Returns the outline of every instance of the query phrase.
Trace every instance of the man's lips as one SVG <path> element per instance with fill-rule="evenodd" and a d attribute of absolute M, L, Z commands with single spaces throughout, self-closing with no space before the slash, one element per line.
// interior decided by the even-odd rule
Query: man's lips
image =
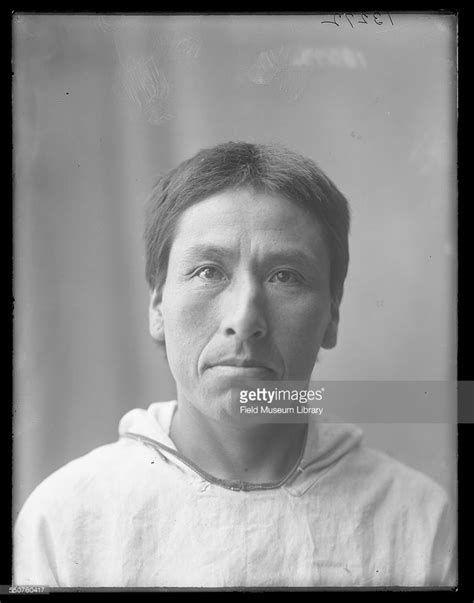
<path fill-rule="evenodd" d="M 268 363 L 259 360 L 246 358 L 228 358 L 209 363 L 205 368 L 213 368 L 226 367 L 232 370 L 232 368 L 246 372 L 247 369 L 250 372 L 271 372 L 275 374 L 277 373 L 276 369 Z"/>

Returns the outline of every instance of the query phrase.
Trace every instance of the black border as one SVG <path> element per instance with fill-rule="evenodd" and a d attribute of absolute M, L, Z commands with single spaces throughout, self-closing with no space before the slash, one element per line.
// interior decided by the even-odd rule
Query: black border
<path fill-rule="evenodd" d="M 474 299 L 470 285 L 474 273 L 471 260 L 472 255 L 473 201 L 467 195 L 467 164 L 471 148 L 467 125 L 471 110 L 467 98 L 468 74 L 471 70 L 467 51 L 471 24 L 468 9 L 409 10 L 396 9 L 390 12 L 454 14 L 458 17 L 458 236 L 458 381 L 474 381 L 472 344 Z M 471 466 L 474 424 L 459 424 L 458 430 L 459 580 L 459 587 L 453 590 L 359 589 L 344 589 L 316 590 L 326 596 L 330 593 L 339 594 L 343 591 L 364 597 L 379 596 L 383 593 L 384 598 L 398 595 L 435 598 L 474 600 L 472 583 L 473 539 L 473 520 L 474 506 L 469 487 L 474 473 Z M 259 10 L 254 6 L 244 11 L 241 2 L 238 10 L 222 10 L 222 3 L 215 3 L 215 8 L 194 7 L 188 2 L 177 11 L 176 6 L 160 4 L 160 10 L 120 10 L 116 8 L 107 10 L 98 6 L 76 9 L 66 8 L 56 9 L 49 7 L 40 10 L 31 6 L 22 6 L 8 9 L 8 19 L 1 20 L 5 30 L 1 39 L 6 48 L 2 55 L 8 63 L 8 78 L 12 87 L 12 17 L 19 13 L 60 13 L 175 14 L 179 13 L 196 14 L 317 14 L 323 12 L 324 7 L 317 6 L 317 11 L 304 10 L 300 11 Z M 11 562 L 12 540 L 11 532 L 12 500 L 9 494 L 12 490 L 12 454 L 13 378 L 10 382 L 11 392 L 6 392 L 11 404 L 2 404 L 2 433 L 1 445 L 3 497 L 7 508 L 3 510 L 0 537 L 2 556 L 0 568 L 0 585 L 11 585 Z M 2 296 L 6 307 L 2 315 L 7 324 L 3 334 L 3 341 L 9 343 L 13 352 L 13 319 L 14 315 L 13 280 L 13 192 L 12 115 L 10 112 L 10 145 L 12 174 L 9 190 L 11 203 L 4 201 L 4 223 L 7 227 L 7 235 L 1 240 L 4 246 L 12 245 L 2 255 L 10 260 L 9 271 L 12 276 L 10 294 Z M 102 599 L 111 595 L 120 597 L 153 596 L 162 591 L 132 591 L 125 590 L 101 592 L 93 591 L 57 591 L 45 596 L 64 597 L 78 599 L 94 597 Z M 223 591 L 217 589 L 204 590 L 183 589 L 187 592 L 206 594 Z M 263 589 L 248 589 L 243 592 L 249 595 L 261 593 Z M 315 592 L 308 589 L 284 589 L 284 592 Z M 5 599 L 15 596 L 0 592 L 0 603 Z M 237 588 L 225 590 L 226 594 L 243 591 Z M 13 353 L 9 365 L 13 376 Z M 21 595 L 27 599 L 39 595 Z M 354 7 L 350 7 L 351 12 L 358 10 Z M 281 589 L 267 589 L 273 592 Z M 339 6 L 337 11 L 344 12 Z"/>

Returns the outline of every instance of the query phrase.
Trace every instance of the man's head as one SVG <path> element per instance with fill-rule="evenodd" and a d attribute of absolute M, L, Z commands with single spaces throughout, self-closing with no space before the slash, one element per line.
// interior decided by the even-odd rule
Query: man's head
<path fill-rule="evenodd" d="M 155 340 L 166 344 L 167 356 L 178 390 L 178 399 L 186 400 L 213 418 L 232 413 L 225 400 L 230 388 L 251 380 L 309 380 L 320 347 L 330 348 L 336 344 L 339 309 L 348 263 L 349 210 L 346 199 L 312 161 L 280 147 L 239 143 L 227 143 L 198 153 L 162 178 L 155 187 L 150 202 L 146 228 L 147 278 L 151 290 L 150 331 Z"/>

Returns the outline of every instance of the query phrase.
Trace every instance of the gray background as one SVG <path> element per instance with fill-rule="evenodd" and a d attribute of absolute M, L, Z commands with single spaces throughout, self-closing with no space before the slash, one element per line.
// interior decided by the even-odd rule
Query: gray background
<path fill-rule="evenodd" d="M 174 397 L 174 385 L 163 358 L 148 335 L 142 232 L 143 203 L 155 177 L 203 147 L 229 140 L 280 142 L 313 158 L 349 198 L 352 208 L 351 262 L 342 309 L 338 348 L 321 354 L 313 378 L 343 380 L 443 380 L 455 378 L 456 52 L 456 23 L 453 16 L 392 14 L 393 25 L 384 13 L 359 24 L 360 16 L 322 24 L 329 16 L 175 16 L 19 15 L 14 16 L 14 239 L 15 249 L 14 514 L 34 487 L 53 470 L 96 446 L 116 440 L 118 419 L 129 409 Z M 367 442 L 427 473 L 451 490 L 455 479 L 455 426 L 442 424 L 366 425 Z"/>

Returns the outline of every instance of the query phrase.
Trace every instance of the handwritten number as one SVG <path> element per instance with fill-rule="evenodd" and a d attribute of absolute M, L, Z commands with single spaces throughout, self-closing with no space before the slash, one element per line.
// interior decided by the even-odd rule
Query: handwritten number
<path fill-rule="evenodd" d="M 333 14 L 333 18 L 334 20 L 332 21 L 323 21 L 320 23 L 325 24 L 335 24 L 337 27 L 338 25 L 335 21 L 335 14 L 334 16 Z"/>
<path fill-rule="evenodd" d="M 333 24 L 339 27 L 339 25 L 336 21 L 336 16 L 339 16 L 337 17 L 342 18 L 342 15 L 340 14 L 334 14 L 333 17 L 333 21 L 322 21 L 322 23 L 326 23 Z"/>
<path fill-rule="evenodd" d="M 351 28 L 354 28 L 354 24 L 350 17 L 355 18 L 353 13 L 349 13 L 337 14 L 337 13 L 332 15 L 332 20 L 327 20 L 321 21 L 321 23 L 334 25 L 338 27 L 341 25 L 338 23 L 336 17 L 340 20 L 345 17 Z M 372 14 L 373 20 L 375 24 L 379 25 L 383 25 L 383 21 L 381 17 L 382 13 L 378 12 Z M 360 19 L 355 22 L 361 24 L 368 24 L 369 18 L 367 14 L 359 13 Z M 393 27 L 394 23 L 390 13 L 386 13 Z"/>
<path fill-rule="evenodd" d="M 383 21 L 380 21 L 379 23 L 378 18 L 381 18 L 380 17 L 381 13 L 374 13 L 373 18 L 374 18 L 374 22 L 378 25 L 383 25 Z M 377 16 L 378 14 L 378 17 Z"/>

